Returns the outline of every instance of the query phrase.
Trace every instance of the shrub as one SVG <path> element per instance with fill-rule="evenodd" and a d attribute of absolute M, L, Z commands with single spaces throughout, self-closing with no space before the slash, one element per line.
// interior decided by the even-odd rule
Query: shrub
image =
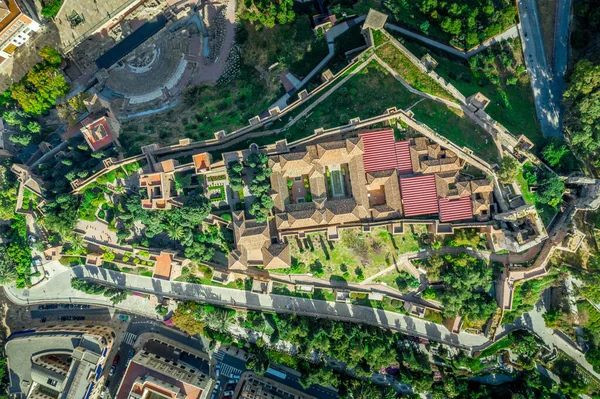
<path fill-rule="evenodd" d="M 51 0 L 49 1 L 44 3 L 44 5 L 41 11 L 42 16 L 46 17 L 47 18 L 54 18 L 58 13 L 62 5 L 62 0 Z"/>

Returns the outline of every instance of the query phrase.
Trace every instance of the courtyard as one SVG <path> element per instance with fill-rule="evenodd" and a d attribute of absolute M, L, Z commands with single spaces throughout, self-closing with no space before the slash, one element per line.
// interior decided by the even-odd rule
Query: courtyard
<path fill-rule="evenodd" d="M 423 239 L 427 234 L 427 227 L 423 225 L 411 225 L 404 234 L 392 235 L 384 228 L 376 228 L 369 232 L 359 232 L 355 230 L 344 230 L 339 241 L 328 241 L 326 233 L 308 234 L 305 239 L 293 238 L 288 240 L 291 249 L 292 261 L 292 268 L 275 272 L 294 274 L 303 274 L 310 273 L 315 277 L 330 280 L 338 280 L 352 282 L 359 282 L 389 267 L 395 263 L 398 256 L 404 253 L 418 251 Z"/>

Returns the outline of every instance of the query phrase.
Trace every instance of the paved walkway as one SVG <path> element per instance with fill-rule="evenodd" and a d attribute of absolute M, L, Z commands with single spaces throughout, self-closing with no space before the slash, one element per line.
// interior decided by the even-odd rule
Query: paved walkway
<path fill-rule="evenodd" d="M 200 73 L 195 76 L 192 84 L 196 85 L 202 83 L 214 84 L 222 74 L 225 67 L 228 56 L 235 39 L 236 19 L 236 0 L 229 0 L 226 9 L 225 15 L 226 25 L 225 36 L 218 55 L 215 62 L 202 69 Z M 214 8 L 218 7 L 220 4 L 213 5 L 212 2 L 207 2 L 207 9 L 210 8 L 208 11 L 211 15 L 215 12 Z"/>
<path fill-rule="evenodd" d="M 544 343 L 550 347 L 555 347 L 569 356 L 588 372 L 598 380 L 600 380 L 600 374 L 595 372 L 592 365 L 585 359 L 585 355 L 575 345 L 570 338 L 560 331 L 546 327 L 543 315 L 545 313 L 548 300 L 546 292 L 545 294 L 532 311 L 525 313 L 512 324 L 500 326 L 496 336 L 497 339 L 513 331 L 520 329 L 525 329 L 533 332 L 541 338 Z"/>
<path fill-rule="evenodd" d="M 25 290 L 19 290 L 13 287 L 4 287 L 9 299 L 18 304 L 57 302 L 87 303 L 111 305 L 103 296 L 94 296 L 73 290 L 70 286 L 71 278 L 83 279 L 137 292 L 152 294 L 183 300 L 201 301 L 218 305 L 296 314 L 369 324 L 467 349 L 488 344 L 488 339 L 483 336 L 470 334 L 463 332 L 456 334 L 449 332 L 444 326 L 397 313 L 361 306 L 277 295 L 263 295 L 234 289 L 162 280 L 132 275 L 90 266 L 79 266 L 66 270 L 41 286 Z M 131 296 L 119 307 L 132 306 L 128 303 L 136 296 Z M 145 310 L 148 306 L 142 307 L 131 307 L 129 311 Z"/>
<path fill-rule="evenodd" d="M 485 50 L 494 44 L 510 38 L 514 38 L 518 37 L 518 29 L 516 25 L 510 28 L 496 36 L 485 41 L 485 42 L 466 52 L 452 46 L 447 45 L 422 35 L 401 27 L 389 23 L 384 26 L 389 31 L 396 31 L 419 41 L 447 52 L 460 58 L 467 59 Z"/>

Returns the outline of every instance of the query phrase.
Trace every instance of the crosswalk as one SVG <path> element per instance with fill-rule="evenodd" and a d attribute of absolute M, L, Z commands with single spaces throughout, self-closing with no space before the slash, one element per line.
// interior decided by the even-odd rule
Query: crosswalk
<path fill-rule="evenodd" d="M 218 362 L 222 362 L 224 358 L 225 354 L 225 353 L 221 351 L 217 351 L 213 353 L 213 358 L 217 360 Z"/>
<path fill-rule="evenodd" d="M 226 364 L 221 363 L 221 369 L 220 374 L 226 377 L 233 378 L 238 377 L 242 374 L 242 370 L 240 370 L 236 368 Z"/>
<path fill-rule="evenodd" d="M 133 345 L 137 337 L 135 334 L 127 332 L 125 335 L 124 340 L 124 342 L 128 344 L 129 345 Z"/>

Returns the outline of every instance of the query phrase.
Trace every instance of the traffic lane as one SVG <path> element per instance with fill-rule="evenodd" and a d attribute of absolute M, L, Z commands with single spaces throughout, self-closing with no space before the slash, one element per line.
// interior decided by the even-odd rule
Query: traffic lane
<path fill-rule="evenodd" d="M 519 15 L 521 20 L 521 24 L 523 52 L 525 56 L 525 60 L 531 80 L 532 89 L 534 94 L 536 109 L 543 133 L 545 137 L 558 137 L 562 135 L 560 129 L 560 115 L 558 109 L 560 98 L 556 98 L 552 90 L 551 85 L 552 78 L 548 71 L 543 45 L 541 41 L 541 30 L 537 19 L 537 11 L 534 4 L 521 0 L 519 3 Z"/>
<path fill-rule="evenodd" d="M 563 78 L 567 70 L 568 58 L 569 33 L 571 9 L 571 0 L 558 0 L 558 4 L 557 17 L 555 29 L 555 57 L 554 61 L 555 67 L 555 77 Z"/>
<path fill-rule="evenodd" d="M 203 343 L 202 340 L 193 337 L 188 334 L 184 333 L 177 329 L 173 328 L 149 318 L 141 316 L 131 316 L 131 320 L 127 332 L 131 333 L 137 336 L 141 334 L 150 332 L 158 334 L 179 343 L 204 352 L 207 352 Z"/>
<path fill-rule="evenodd" d="M 44 317 L 48 317 L 46 318 L 57 316 L 55 317 L 68 316 L 83 316 L 88 317 L 90 316 L 111 319 L 110 311 L 106 308 L 101 308 L 79 309 L 72 308 L 70 309 L 60 309 L 40 310 L 36 309 L 30 311 L 31 315 L 31 318 L 38 319 Z"/>
<path fill-rule="evenodd" d="M 117 390 L 119 386 L 121 380 L 124 376 L 128 361 L 128 356 L 129 352 L 134 347 L 123 340 L 120 345 L 117 352 L 113 358 L 111 363 L 107 364 L 106 367 L 109 373 L 108 377 L 108 383 L 105 384 L 108 388 L 111 397 L 116 397 Z M 114 373 L 111 377 L 110 373 L 110 369 L 114 363 L 114 359 L 119 356 Z"/>

